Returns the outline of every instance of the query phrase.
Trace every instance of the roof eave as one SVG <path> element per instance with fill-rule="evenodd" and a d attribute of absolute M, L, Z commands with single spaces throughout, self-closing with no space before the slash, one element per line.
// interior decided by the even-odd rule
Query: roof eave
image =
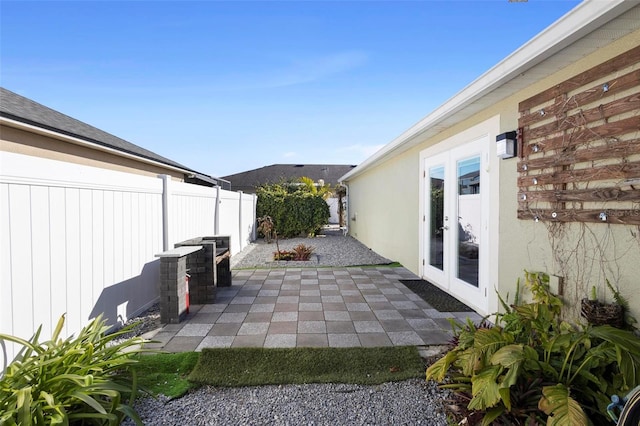
<path fill-rule="evenodd" d="M 139 162 L 163 168 L 169 170 L 185 174 L 191 174 L 195 171 L 184 168 L 180 168 L 143 157 L 91 142 L 78 137 L 74 137 L 50 130 L 5 117 L 0 116 L 0 124 L 34 133 L 68 142 L 77 145 L 88 147 L 92 149 L 112 154 L 117 156 L 135 160 Z"/>
<path fill-rule="evenodd" d="M 420 143 L 422 139 L 417 139 L 431 131 L 431 136 L 439 132 L 433 130 L 436 125 L 458 114 L 461 115 L 460 119 L 468 118 L 463 113 L 472 103 L 492 92 L 497 88 L 519 76 L 601 26 L 605 23 L 634 7 L 638 3 L 622 0 L 613 0 L 604 2 L 595 0 L 585 0 L 522 46 L 460 91 L 435 110 L 364 161 L 354 169 L 342 176 L 339 181 L 346 181 L 364 172 L 369 168 L 381 163 L 395 153 L 403 152 Z M 505 93 L 503 99 L 511 94 Z"/>

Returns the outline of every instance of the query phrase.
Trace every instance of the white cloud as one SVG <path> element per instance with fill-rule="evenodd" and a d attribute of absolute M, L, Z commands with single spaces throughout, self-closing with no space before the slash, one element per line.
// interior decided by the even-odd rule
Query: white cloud
<path fill-rule="evenodd" d="M 275 86 L 288 86 L 320 80 L 329 76 L 345 72 L 358 67 L 367 61 L 367 55 L 362 52 L 351 51 L 349 52 L 342 52 L 324 56 L 309 58 L 293 61 L 284 69 L 277 72 L 277 76 L 270 82 Z"/>
<path fill-rule="evenodd" d="M 274 88 L 291 86 L 318 81 L 334 75 L 346 72 L 361 66 L 368 60 L 368 55 L 360 51 L 346 51 L 325 55 L 319 55 L 302 58 L 298 57 L 284 58 L 279 58 L 279 65 L 249 73 L 235 73 L 231 75 L 223 75 L 214 77 L 218 84 L 210 88 L 217 90 L 248 90 L 264 88 Z M 256 68 L 261 67 L 257 64 Z"/>
<path fill-rule="evenodd" d="M 293 158 L 298 156 L 299 155 L 295 152 L 290 152 L 292 151 L 283 153 L 283 157 L 286 158 Z"/>

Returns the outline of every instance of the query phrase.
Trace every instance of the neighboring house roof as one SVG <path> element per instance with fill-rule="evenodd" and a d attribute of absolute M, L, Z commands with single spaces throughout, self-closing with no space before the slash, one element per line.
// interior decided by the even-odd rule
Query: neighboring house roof
<path fill-rule="evenodd" d="M 250 193 L 255 192 L 255 188 L 263 184 L 275 183 L 297 179 L 301 177 L 307 177 L 312 179 L 316 182 L 321 179 L 327 184 L 333 186 L 337 185 L 340 177 L 357 166 L 353 165 L 297 164 L 275 164 L 223 177 L 223 179 L 230 181 L 232 189 Z"/>
<path fill-rule="evenodd" d="M 145 159 L 184 172 L 188 179 L 211 184 L 217 184 L 216 179 L 193 170 L 181 164 L 89 125 L 8 90 L 0 86 L 0 117 L 75 138 L 120 152 L 132 155 L 141 159 Z"/>
<path fill-rule="evenodd" d="M 620 38 L 640 28 L 640 9 L 638 1 L 612 0 L 585 0 L 550 26 L 463 89 L 420 121 L 363 162 L 358 167 L 342 176 L 339 181 L 346 181 L 383 162 L 392 157 L 408 150 L 435 135 L 548 76 Z"/>

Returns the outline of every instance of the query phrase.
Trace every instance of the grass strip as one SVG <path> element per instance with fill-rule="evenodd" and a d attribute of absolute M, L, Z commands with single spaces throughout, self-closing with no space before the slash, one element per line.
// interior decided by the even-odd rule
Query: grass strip
<path fill-rule="evenodd" d="M 135 367 L 138 375 L 138 382 L 139 386 L 155 395 L 162 394 L 172 398 L 177 398 L 185 394 L 188 390 L 197 386 L 197 385 L 187 380 L 187 376 L 192 371 L 198 360 L 200 354 L 193 352 L 186 352 L 184 353 L 165 353 L 142 355 L 137 357 L 138 362 Z"/>
<path fill-rule="evenodd" d="M 203 350 L 195 367 L 188 378 L 192 382 L 224 387 L 254 386 L 280 384 L 328 383 L 373 384 L 423 377 L 425 368 L 416 346 L 400 347 L 350 348 L 208 348 Z"/>

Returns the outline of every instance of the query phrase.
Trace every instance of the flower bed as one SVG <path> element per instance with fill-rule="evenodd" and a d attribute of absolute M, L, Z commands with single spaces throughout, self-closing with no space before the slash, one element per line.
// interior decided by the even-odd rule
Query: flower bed
<path fill-rule="evenodd" d="M 273 253 L 273 260 L 278 261 L 308 261 L 310 257 L 314 250 L 314 248 L 303 244 L 299 244 L 291 250 L 279 250 Z"/>

